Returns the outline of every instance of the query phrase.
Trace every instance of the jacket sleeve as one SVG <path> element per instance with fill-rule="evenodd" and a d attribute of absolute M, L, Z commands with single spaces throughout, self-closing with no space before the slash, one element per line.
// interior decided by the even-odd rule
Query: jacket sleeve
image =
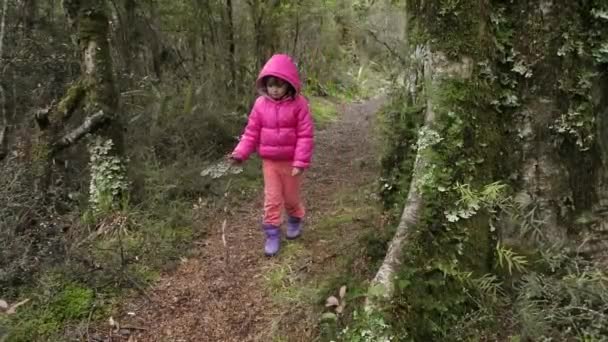
<path fill-rule="evenodd" d="M 297 137 L 295 152 L 294 156 L 293 167 L 305 169 L 310 166 L 314 148 L 314 125 L 310 111 L 308 102 L 303 96 L 299 107 L 298 116 L 298 121 L 296 133 Z"/>
<path fill-rule="evenodd" d="M 256 151 L 259 141 L 261 129 L 261 120 L 258 109 L 257 100 L 248 118 L 248 122 L 242 135 L 239 143 L 234 150 L 232 154 L 235 158 L 243 161 L 248 159 L 251 154 Z"/>

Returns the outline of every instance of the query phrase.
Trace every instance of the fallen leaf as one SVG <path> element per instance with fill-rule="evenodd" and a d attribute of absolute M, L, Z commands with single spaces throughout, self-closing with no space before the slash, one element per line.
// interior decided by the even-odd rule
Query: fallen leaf
<path fill-rule="evenodd" d="M 340 290 L 339 294 L 341 299 L 343 299 L 344 298 L 346 293 L 346 288 L 347 290 L 346 286 L 342 286 L 340 289 Z"/>
<path fill-rule="evenodd" d="M 6 312 L 8 315 L 12 315 L 12 314 L 16 313 L 16 309 L 21 306 L 29 302 L 31 300 L 28 298 L 22 301 L 12 305 Z"/>
<path fill-rule="evenodd" d="M 338 306 L 339 305 L 339 301 L 336 297 L 332 296 L 330 296 L 326 301 L 326 307 Z"/>
<path fill-rule="evenodd" d="M 113 327 L 115 332 L 119 332 L 121 328 L 120 325 L 120 323 L 116 320 L 112 318 L 114 317 L 110 317 L 109 319 L 109 323 L 111 327 Z"/>
<path fill-rule="evenodd" d="M 343 312 L 344 308 L 344 304 L 339 305 L 336 309 L 336 313 L 338 314 L 341 314 Z"/>

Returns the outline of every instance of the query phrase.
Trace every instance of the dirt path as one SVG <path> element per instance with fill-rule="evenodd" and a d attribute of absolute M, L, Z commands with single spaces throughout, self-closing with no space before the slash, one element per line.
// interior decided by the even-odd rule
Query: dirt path
<path fill-rule="evenodd" d="M 381 100 L 372 100 L 363 103 L 340 106 L 341 115 L 337 121 L 326 128 L 317 132 L 314 166 L 307 173 L 305 185 L 305 200 L 308 206 L 307 226 L 303 238 L 284 247 L 279 257 L 270 259 L 263 256 L 263 237 L 259 228 L 262 204 L 261 195 L 241 206 L 239 217 L 229 217 L 225 236 L 228 247 L 228 254 L 222 241 L 221 222 L 210 223 L 209 234 L 193 257 L 184 261 L 173 273 L 164 275 L 154 288 L 149 291 L 152 302 L 141 299 L 125 306 L 124 311 L 135 314 L 123 316 L 123 324 L 145 328 L 136 335 L 130 336 L 129 341 L 217 341 L 225 342 L 273 340 L 273 324 L 292 324 L 289 336 L 301 336 L 296 339 L 306 341 L 313 334 L 310 325 L 297 326 L 298 315 L 286 315 L 285 308 L 277 304 L 272 292 L 268 290 L 268 274 L 278 265 L 285 265 L 303 277 L 319 268 L 329 258 L 339 256 L 336 243 L 342 239 L 338 230 L 331 236 L 319 232 L 322 222 L 336 211 L 336 195 L 371 183 L 375 175 L 375 152 L 372 141 L 371 122 L 374 114 L 381 104 Z"/>

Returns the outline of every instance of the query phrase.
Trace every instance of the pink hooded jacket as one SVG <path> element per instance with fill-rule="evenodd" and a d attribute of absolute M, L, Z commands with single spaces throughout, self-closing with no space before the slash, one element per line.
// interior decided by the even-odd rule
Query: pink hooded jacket
<path fill-rule="evenodd" d="M 246 160 L 256 149 L 261 158 L 280 161 L 291 161 L 293 167 L 305 169 L 310 166 L 314 145 L 314 128 L 307 99 L 300 94 L 301 84 L 297 68 L 288 55 L 277 54 L 273 56 L 265 65 L 259 74 L 256 84 L 262 95 L 256 100 L 249 117 L 247 125 L 239 143 L 232 154 L 235 159 Z M 296 91 L 295 98 L 287 98 L 280 100 L 275 100 L 268 96 L 263 86 L 262 79 L 267 76 L 274 76 L 282 79 L 290 83 Z"/>

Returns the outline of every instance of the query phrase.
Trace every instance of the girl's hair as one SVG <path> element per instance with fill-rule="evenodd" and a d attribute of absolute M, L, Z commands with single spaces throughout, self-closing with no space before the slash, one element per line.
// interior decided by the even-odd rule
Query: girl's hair
<path fill-rule="evenodd" d="M 282 86 L 283 84 L 287 84 L 287 90 L 286 95 L 290 97 L 295 98 L 296 94 L 296 91 L 294 87 L 287 81 L 278 77 L 272 76 L 267 76 L 262 79 L 262 83 L 265 89 L 268 86 Z"/>

